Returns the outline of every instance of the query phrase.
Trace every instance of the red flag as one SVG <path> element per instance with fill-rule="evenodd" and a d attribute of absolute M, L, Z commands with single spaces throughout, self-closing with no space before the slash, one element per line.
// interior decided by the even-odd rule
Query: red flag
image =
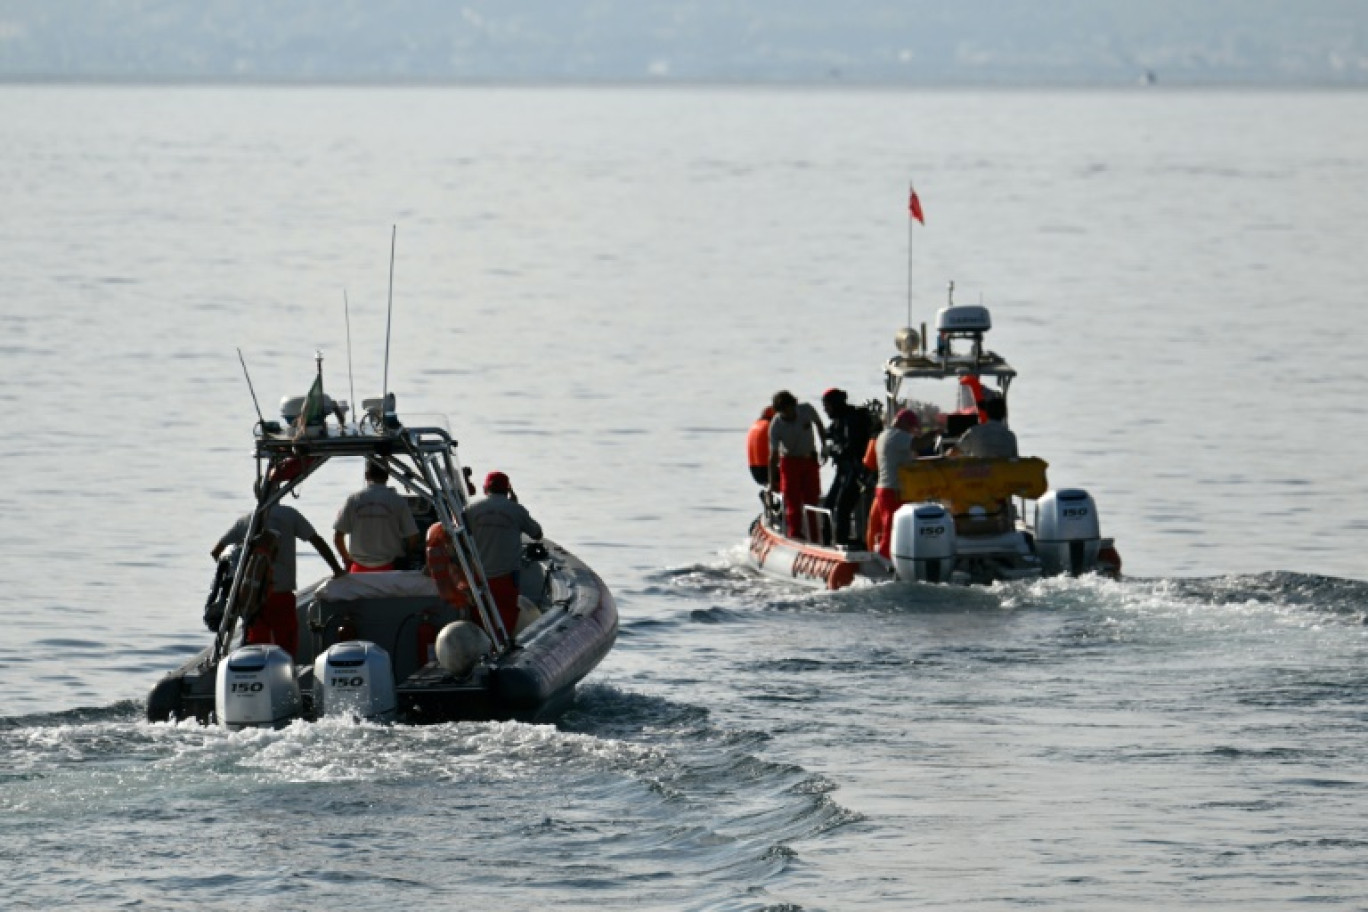
<path fill-rule="evenodd" d="M 924 225 L 924 217 L 919 199 L 914 189 L 910 187 L 909 206 L 910 215 L 920 223 Z"/>

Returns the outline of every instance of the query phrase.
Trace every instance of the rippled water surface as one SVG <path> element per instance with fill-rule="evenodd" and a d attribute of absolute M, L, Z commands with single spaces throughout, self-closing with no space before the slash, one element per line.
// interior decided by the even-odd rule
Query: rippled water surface
<path fill-rule="evenodd" d="M 1368 208 L 1368 97 L 1354 93 L 440 89 L 6 88 L 2 89 L 0 401 L 10 421 L 0 445 L 9 480 L 0 494 L 0 838 L 7 902 L 18 908 L 390 908 L 398 904 L 587 909 L 1366 908 L 1368 574 L 1364 572 L 1365 333 L 1357 312 L 1368 273 L 1359 243 Z M 503 468 L 548 533 L 591 563 L 619 596 L 621 639 L 558 725 L 466 724 L 415 728 L 323 723 L 240 733 L 142 723 L 142 699 L 159 676 L 206 643 L 199 615 L 215 539 L 247 504 L 253 407 L 234 348 L 241 347 L 264 411 L 306 387 L 319 349 L 332 394 L 358 400 L 382 387 L 391 225 L 398 233 L 389 381 L 405 416 L 446 415 L 476 473 Z M 992 345 L 1018 368 L 1011 419 L 1024 448 L 1049 460 L 1051 482 L 1090 490 L 1125 560 L 1126 581 L 1060 580 L 968 590 L 898 584 L 819 594 L 755 579 L 739 558 L 756 495 L 741 460 L 744 430 L 775 388 L 814 400 L 828 385 L 876 396 L 880 365 L 908 311 L 906 185 L 915 179 L 928 221 L 914 234 L 912 319 L 931 321 L 952 278 L 960 300 L 993 310 Z M 361 472 L 311 480 L 297 506 L 323 530 Z M 350 302 L 352 380 L 342 293 Z"/>

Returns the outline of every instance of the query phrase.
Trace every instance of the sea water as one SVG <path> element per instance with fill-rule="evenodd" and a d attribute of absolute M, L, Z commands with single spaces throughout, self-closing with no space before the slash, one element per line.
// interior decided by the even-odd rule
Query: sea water
<path fill-rule="evenodd" d="M 1362 230 L 1368 211 L 1368 96 L 1353 92 L 447 88 L 6 87 L 1 90 L 0 383 L 6 480 L 0 495 L 0 853 L 10 908 L 204 908 L 925 909 L 1364 908 L 1368 768 L 1365 424 Z M 390 388 L 410 424 L 446 417 L 476 475 L 501 468 L 549 535 L 592 564 L 619 599 L 622 635 L 559 724 L 467 723 L 419 728 L 327 722 L 244 732 L 142 722 L 146 691 L 208 640 L 199 618 L 216 538 L 250 503 L 253 404 L 238 348 L 264 413 L 309 387 L 320 351 L 328 392 L 352 403 Z M 1010 419 L 1024 450 L 1047 459 L 1052 484 L 1090 490 L 1124 560 L 1125 580 L 1060 580 L 969 589 L 898 584 L 818 594 L 759 579 L 744 567 L 742 542 L 759 502 L 744 463 L 744 431 L 778 388 L 813 401 L 830 385 L 876 398 L 897 327 L 932 322 L 953 280 L 955 300 L 991 309 L 989 345 L 1018 368 Z M 327 539 L 340 501 L 362 483 L 360 463 L 311 479 L 297 505 Z M 915 182 L 927 224 L 909 223 L 908 182 Z M 325 566 L 301 544 L 302 578 Z"/>

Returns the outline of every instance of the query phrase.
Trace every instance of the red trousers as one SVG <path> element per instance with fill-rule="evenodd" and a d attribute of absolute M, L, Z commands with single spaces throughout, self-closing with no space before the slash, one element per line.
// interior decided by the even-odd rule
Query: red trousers
<path fill-rule="evenodd" d="M 293 592 L 270 591 L 258 615 L 246 632 L 244 644 L 262 644 L 273 643 L 285 649 L 293 657 L 296 651 L 298 638 L 298 621 L 295 596 Z"/>
<path fill-rule="evenodd" d="M 784 500 L 787 534 L 790 538 L 807 539 L 807 530 L 804 525 L 804 506 L 818 504 L 821 498 L 820 473 L 818 460 L 814 457 L 781 457 L 779 462 L 780 476 L 780 489 Z M 819 528 L 814 517 L 812 533 L 816 534 Z"/>
<path fill-rule="evenodd" d="M 876 489 L 870 512 L 866 536 L 867 545 L 887 559 L 891 559 L 891 531 L 894 515 L 903 502 L 899 490 L 880 487 Z"/>
<path fill-rule="evenodd" d="M 364 566 L 353 561 L 348 564 L 348 573 L 388 572 L 394 570 L 394 566 L 393 562 L 382 565 L 373 567 Z"/>
<path fill-rule="evenodd" d="M 495 603 L 495 607 L 499 614 L 506 632 L 511 638 L 514 634 L 519 614 L 518 600 L 519 596 L 519 588 L 512 573 L 502 576 L 490 578 L 488 582 Z"/>

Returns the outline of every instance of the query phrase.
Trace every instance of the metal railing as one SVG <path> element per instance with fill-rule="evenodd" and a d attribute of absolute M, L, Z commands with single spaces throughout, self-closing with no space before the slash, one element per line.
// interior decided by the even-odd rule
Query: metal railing
<path fill-rule="evenodd" d="M 833 527 L 832 512 L 828 509 L 817 505 L 807 504 L 803 506 L 802 525 L 802 533 L 805 540 L 815 544 L 826 544 L 830 539 Z M 787 524 L 783 493 L 763 489 L 758 493 L 762 504 L 762 521 L 767 527 L 787 536 Z"/>
<path fill-rule="evenodd" d="M 489 632 L 496 650 L 503 651 L 511 644 L 510 637 L 497 610 L 477 548 L 464 521 L 465 511 L 465 499 L 463 491 L 457 489 L 459 473 L 452 464 L 449 451 L 440 453 L 428 452 L 422 453 L 422 465 L 434 488 L 433 500 L 439 520 L 443 524 L 461 570 L 469 584 L 475 608 L 484 629 Z"/>
<path fill-rule="evenodd" d="M 378 444 L 375 437 L 322 438 L 303 446 L 273 439 L 257 439 L 259 497 L 246 529 L 246 543 L 250 543 L 263 526 L 266 512 L 334 456 L 364 456 L 382 462 L 396 480 L 413 493 L 429 496 L 451 542 L 459 568 L 469 583 L 474 607 L 497 652 L 509 648 L 512 640 L 498 613 L 478 551 L 464 521 L 467 502 L 462 471 L 452 452 L 456 442 L 442 428 L 410 428 L 388 435 L 386 441 L 405 454 L 413 465 L 399 459 L 399 454 Z M 226 655 L 241 619 L 237 606 L 248 560 L 240 561 L 228 591 L 227 610 L 216 635 L 210 661 L 217 663 Z M 303 472 L 279 486 L 267 483 L 273 469 L 281 462 L 298 454 L 303 460 Z"/>
<path fill-rule="evenodd" d="M 831 540 L 833 525 L 831 510 L 821 507 L 808 504 L 803 507 L 803 532 L 807 541 L 817 544 L 826 544 Z"/>

